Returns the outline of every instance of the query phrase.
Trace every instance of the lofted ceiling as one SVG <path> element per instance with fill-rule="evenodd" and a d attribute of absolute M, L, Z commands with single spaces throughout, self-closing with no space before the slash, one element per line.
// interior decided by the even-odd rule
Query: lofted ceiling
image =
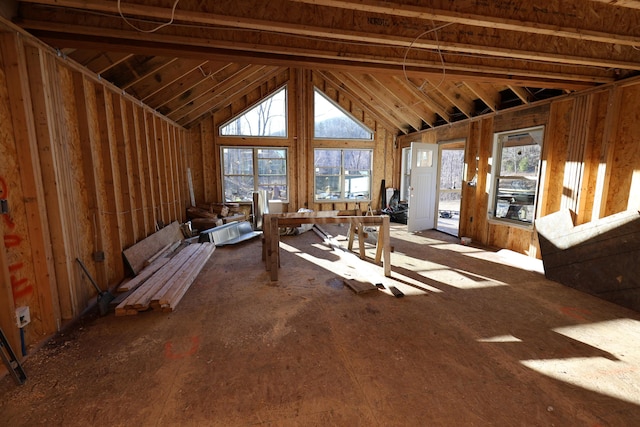
<path fill-rule="evenodd" d="M 229 103 L 232 98 L 252 90 L 290 67 L 306 68 L 320 74 L 328 83 L 342 90 L 400 134 L 433 127 L 630 77 L 640 71 L 640 0 L 547 0 L 543 2 L 510 0 L 435 0 L 431 1 L 325 0 L 115 0 L 97 1 L 75 0 L 19 0 L 14 22 L 29 32 L 179 124 L 188 128 Z"/>

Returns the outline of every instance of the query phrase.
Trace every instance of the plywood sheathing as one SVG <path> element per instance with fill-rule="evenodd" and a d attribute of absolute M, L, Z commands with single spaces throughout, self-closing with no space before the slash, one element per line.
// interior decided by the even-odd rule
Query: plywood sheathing
<path fill-rule="evenodd" d="M 184 152 L 180 146 L 188 143 L 183 130 L 100 79 L 61 57 L 38 41 L 18 34 L 5 32 L 0 35 L 2 58 L 0 65 L 0 127 L 5 133 L 1 150 L 5 161 L 0 168 L 3 197 L 9 199 L 10 215 L 2 217 L 10 297 L 0 302 L 0 311 L 12 313 L 17 306 L 29 306 L 32 322 L 25 327 L 25 343 L 28 349 L 61 328 L 66 321 L 76 317 L 94 300 L 95 292 L 74 263 L 75 258 L 83 259 L 102 289 L 112 286 L 123 278 L 122 249 L 154 231 L 156 226 L 155 212 L 166 206 L 166 220 L 183 220 L 186 197 Z M 169 179 L 174 185 L 160 203 L 153 193 L 158 157 L 167 160 Z M 149 155 L 149 124 L 155 139 L 167 140 L 167 149 L 154 157 Z M 14 338 L 16 325 L 3 320 L 2 327 Z"/>

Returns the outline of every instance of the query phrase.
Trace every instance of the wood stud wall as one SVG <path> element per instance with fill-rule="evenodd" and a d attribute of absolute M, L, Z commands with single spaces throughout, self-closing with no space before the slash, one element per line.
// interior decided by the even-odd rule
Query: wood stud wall
<path fill-rule="evenodd" d="M 388 186 L 392 186 L 395 157 L 393 133 L 380 123 L 341 87 L 324 78 L 324 74 L 298 69 L 285 69 L 269 78 L 263 85 L 252 87 L 232 100 L 226 107 L 219 110 L 208 119 L 190 129 L 189 137 L 193 144 L 193 151 L 189 157 L 192 170 L 194 192 L 197 203 L 222 202 L 220 147 L 225 145 L 264 146 L 288 147 L 289 203 L 283 208 L 292 213 L 301 208 L 308 208 L 316 211 L 340 209 L 368 209 L 368 203 L 353 202 L 327 203 L 314 203 L 313 152 L 314 147 L 335 147 L 370 148 L 374 150 L 374 169 L 372 185 L 373 196 L 372 209 L 380 209 L 380 180 L 385 179 Z M 289 125 L 288 137 L 283 139 L 272 139 L 224 137 L 218 135 L 219 127 L 235 116 L 245 111 L 286 84 L 287 84 Z M 375 141 L 313 141 L 313 114 L 314 86 L 318 88 L 339 105 L 375 132 Z"/>
<path fill-rule="evenodd" d="M 38 42 L 10 32 L 0 34 L 0 158 L 0 198 L 8 199 L 11 212 L 0 219 L 4 242 L 0 255 L 0 272 L 4 284 L 0 290 L 0 323 L 15 347 L 20 344 L 12 313 L 17 306 L 29 305 L 33 322 L 26 328 L 27 344 L 38 343 L 59 329 L 64 321 L 78 316 L 95 294 L 73 261 L 77 257 L 83 260 L 102 288 L 116 284 L 126 275 L 120 252 L 155 231 L 158 225 L 183 220 L 189 197 L 186 169 L 190 170 L 196 203 L 222 202 L 220 146 L 231 145 L 288 147 L 289 204 L 284 211 L 294 211 L 303 207 L 318 210 L 368 208 L 368 203 L 313 203 L 313 149 L 317 147 L 353 147 L 374 149 L 374 160 L 372 209 L 380 209 L 382 179 L 388 187 L 399 188 L 401 150 L 413 141 L 434 143 L 465 139 L 465 183 L 462 194 L 460 234 L 484 244 L 539 256 L 535 234 L 532 230 L 487 220 L 494 132 L 546 125 L 537 215 L 544 216 L 566 206 L 576 210 L 578 225 L 627 209 L 640 209 L 640 80 L 634 79 L 554 100 L 397 137 L 392 123 L 398 114 L 416 126 L 435 120 L 424 111 L 408 111 L 394 94 L 352 92 L 358 85 L 357 78 L 347 87 L 341 82 L 354 77 L 337 71 L 318 71 L 270 66 L 240 67 L 223 71 L 248 77 L 261 72 L 265 79 L 244 86 L 240 83 L 224 90 L 211 115 L 188 131 L 59 56 Z M 289 137 L 275 140 L 220 137 L 217 128 L 286 84 L 288 88 Z M 313 140 L 313 87 L 317 88 L 376 132 L 374 142 Z M 384 95 L 387 111 L 370 111 L 364 98 Z M 206 75 L 192 62 L 194 78 L 210 79 L 212 87 L 219 83 L 216 75 Z M 364 74 L 370 85 L 398 87 L 392 78 L 376 80 Z M 202 105 L 198 114 L 211 106 Z M 466 185 L 475 178 L 476 186 Z"/>
<path fill-rule="evenodd" d="M 188 199 L 186 172 L 186 131 L 79 67 L 60 58 L 47 47 L 21 34 L 0 32 L 0 136 L 3 142 L 0 149 L 0 198 L 8 200 L 10 213 L 0 218 L 0 228 L 4 241 L 0 253 L 3 283 L 0 293 L 0 324 L 15 348 L 21 348 L 13 312 L 17 306 L 30 307 L 31 323 L 25 327 L 26 346 L 39 343 L 62 327 L 65 321 L 75 318 L 95 299 L 95 291 L 74 260 L 82 259 L 102 290 L 114 285 L 126 276 L 121 251 L 157 230 L 157 224 L 183 220 Z"/>
<path fill-rule="evenodd" d="M 398 137 L 398 154 L 413 141 L 437 143 L 457 138 L 465 138 L 465 184 L 463 188 L 459 236 L 469 236 L 476 242 L 494 247 L 506 248 L 536 257 L 540 257 L 537 240 L 533 229 L 509 225 L 489 220 L 487 214 L 491 181 L 491 162 L 494 133 L 509 130 L 545 125 L 545 139 L 543 145 L 540 186 L 537 215 L 541 217 L 567 207 L 575 211 L 577 225 L 629 209 L 640 210 L 640 112 L 640 79 L 636 79 L 620 84 L 613 84 L 576 95 L 541 103 L 533 107 L 522 108 L 405 136 Z M 476 187 L 467 185 L 477 173 Z"/>

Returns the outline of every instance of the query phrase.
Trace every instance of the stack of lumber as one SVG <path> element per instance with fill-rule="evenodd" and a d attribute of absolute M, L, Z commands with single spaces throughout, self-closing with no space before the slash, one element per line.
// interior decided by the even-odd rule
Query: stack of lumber
<path fill-rule="evenodd" d="M 172 312 L 185 294 L 215 249 L 215 244 L 208 242 L 191 244 L 187 246 L 171 258 L 165 257 L 158 257 L 146 267 L 135 277 L 126 283 L 127 287 L 133 290 L 118 305 L 115 310 L 115 316 L 134 315 L 141 311 L 152 309 L 155 311 Z"/>
<path fill-rule="evenodd" d="M 173 222 L 160 230 L 152 234 L 141 241 L 123 251 L 124 259 L 135 276 L 147 265 L 149 260 L 163 248 L 168 248 L 176 242 L 180 242 L 184 236 L 178 222 Z"/>

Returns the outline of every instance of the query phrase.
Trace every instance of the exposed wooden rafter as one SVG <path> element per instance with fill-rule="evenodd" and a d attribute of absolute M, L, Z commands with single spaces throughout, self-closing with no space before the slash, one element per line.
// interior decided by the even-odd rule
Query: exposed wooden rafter
<path fill-rule="evenodd" d="M 16 22 L 46 42 L 184 126 L 224 105 L 221 98 L 242 92 L 239 85 L 256 87 L 285 68 L 308 68 L 348 93 L 351 99 L 399 133 L 458 120 L 518 103 L 535 102 L 542 95 L 572 92 L 640 73 L 640 9 L 636 0 L 551 0 L 541 4 L 508 0 L 439 2 L 426 6 L 421 1 L 345 0 L 282 0 L 205 3 L 197 0 L 181 0 L 173 11 L 170 4 L 141 0 L 88 2 L 84 0 L 21 0 Z"/>

